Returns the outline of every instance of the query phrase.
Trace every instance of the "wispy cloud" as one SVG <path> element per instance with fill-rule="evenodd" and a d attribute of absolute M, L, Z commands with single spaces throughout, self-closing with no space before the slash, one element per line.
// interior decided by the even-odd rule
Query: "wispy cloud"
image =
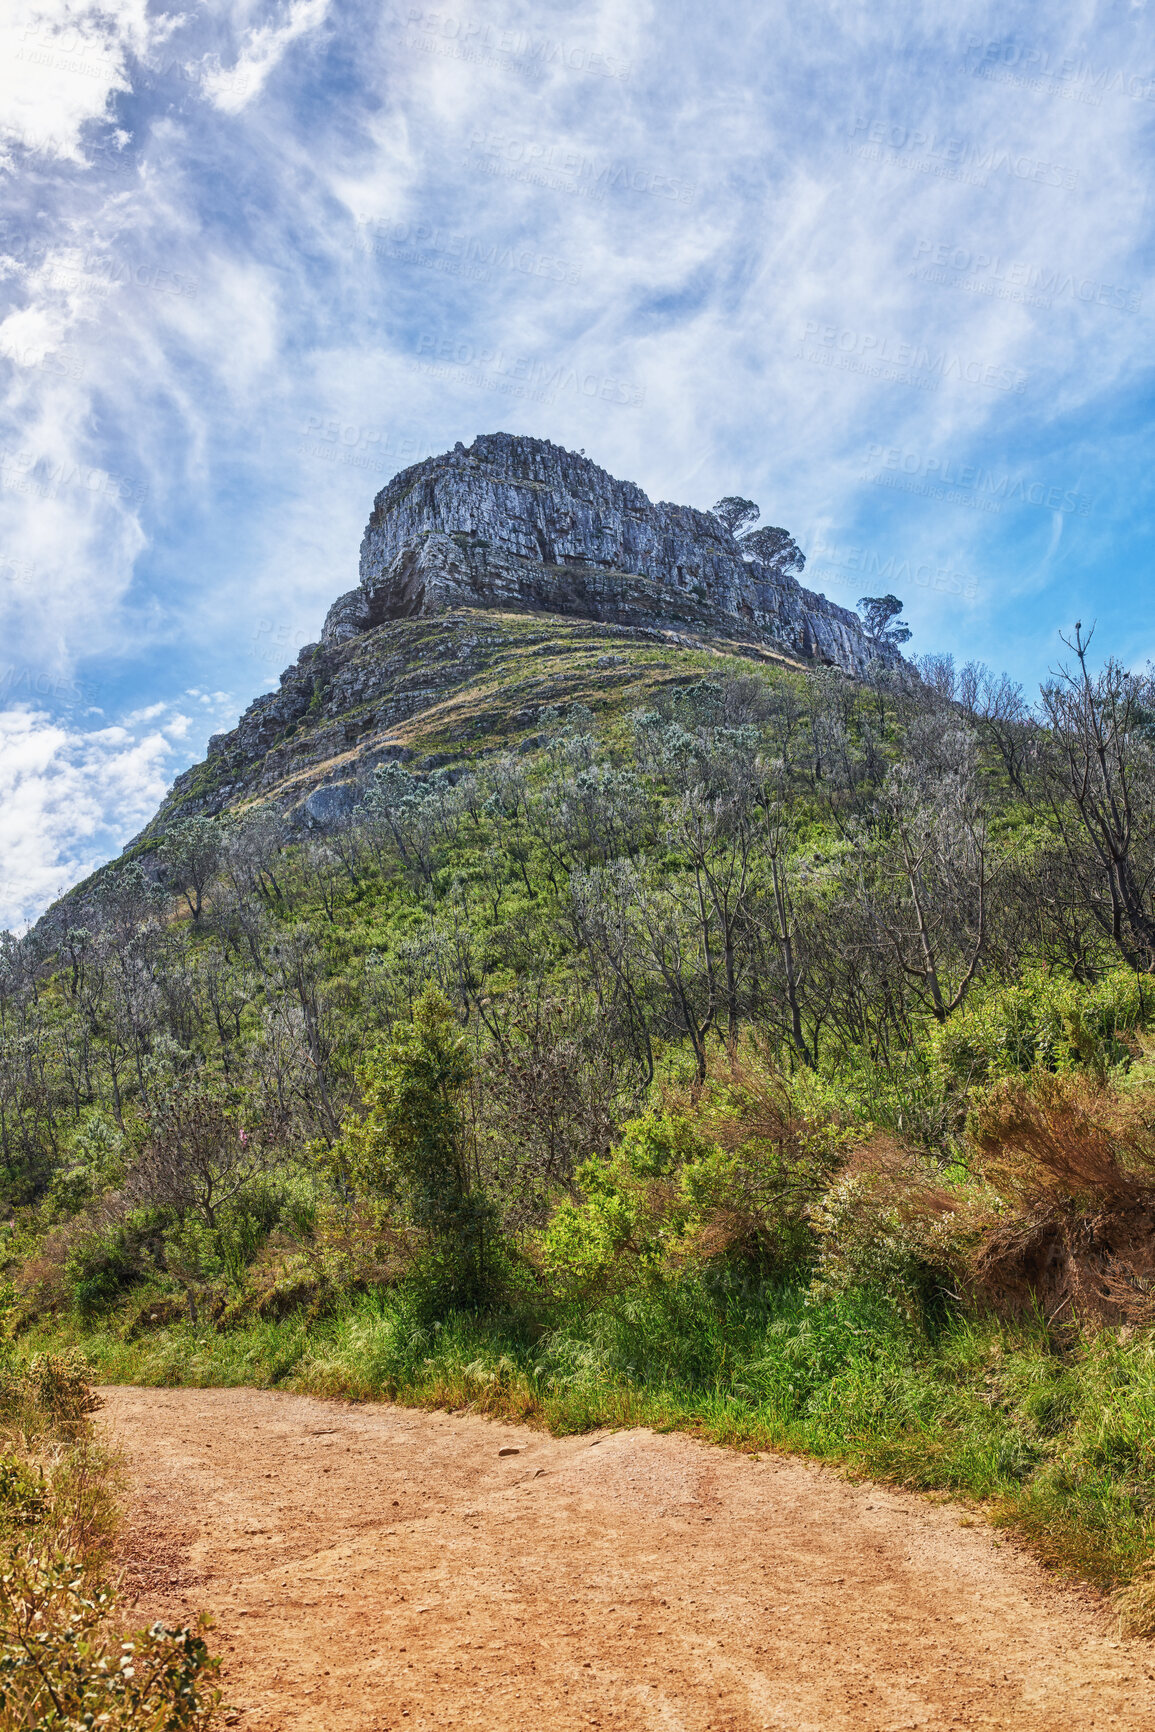
<path fill-rule="evenodd" d="M 292 0 L 288 7 L 278 8 L 278 15 L 243 32 L 234 64 L 231 68 L 217 68 L 206 73 L 204 85 L 206 95 L 225 113 L 236 114 L 260 94 L 269 75 L 292 45 L 303 36 L 319 28 L 328 13 L 329 0 Z"/>

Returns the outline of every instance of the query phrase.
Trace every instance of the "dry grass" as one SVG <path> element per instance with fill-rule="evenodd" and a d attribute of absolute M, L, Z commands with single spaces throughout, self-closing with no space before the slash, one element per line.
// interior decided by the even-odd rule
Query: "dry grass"
<path fill-rule="evenodd" d="M 970 1133 L 984 1177 L 1011 1206 L 1006 1218 L 986 1235 L 972 1268 L 977 1289 L 1006 1314 L 1041 1304 L 1049 1320 L 1078 1318 L 1093 1324 L 1141 1324 L 1155 1319 L 1155 1105 L 1146 1093 L 1122 1098 L 1094 1076 L 1036 1073 L 1026 1079 L 1014 1079 L 993 1090 L 975 1113 Z"/>
<path fill-rule="evenodd" d="M 89 1385 L 87 1364 L 75 1349 L 34 1355 L 25 1371 L 5 1366 L 0 1374 L 0 1544 L 9 1548 L 35 1538 L 54 1551 L 68 1554 L 85 1575 L 102 1575 L 118 1518 L 119 1478 L 115 1460 L 95 1442 L 89 1420 L 100 1404 Z"/>

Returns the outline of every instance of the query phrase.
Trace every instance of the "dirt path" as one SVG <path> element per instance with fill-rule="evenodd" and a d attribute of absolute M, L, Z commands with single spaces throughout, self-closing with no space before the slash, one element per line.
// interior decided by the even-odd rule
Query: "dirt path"
<path fill-rule="evenodd" d="M 106 1388 L 102 1423 L 127 1453 L 132 1481 L 129 1585 L 140 1616 L 184 1616 L 203 1606 L 215 1616 L 228 1696 L 245 1731 L 367 1732 L 440 1727 L 542 1732 L 593 1726 L 675 1732 L 822 1732 L 922 1728 L 1155 1729 L 1155 1647 L 1117 1643 L 1095 1602 L 1052 1585 L 1038 1568 L 958 1509 L 842 1480 L 796 1460 L 754 1461 L 677 1436 L 636 1432 L 563 1439 L 483 1420 L 261 1392 Z"/>

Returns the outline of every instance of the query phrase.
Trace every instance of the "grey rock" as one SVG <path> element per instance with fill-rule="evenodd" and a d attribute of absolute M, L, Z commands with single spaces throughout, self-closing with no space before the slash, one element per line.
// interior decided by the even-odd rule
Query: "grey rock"
<path fill-rule="evenodd" d="M 361 547 L 360 588 L 338 599 L 326 620 L 321 644 L 328 648 L 390 619 L 414 618 L 464 606 L 542 610 L 627 625 L 724 633 L 767 642 L 792 654 L 863 675 L 871 663 L 900 664 L 896 649 L 868 635 L 858 615 L 801 586 L 792 572 L 804 562 L 783 530 L 758 530 L 751 543 L 768 556 L 759 558 L 710 513 L 670 503 L 652 503 L 637 485 L 615 479 L 593 462 L 547 441 L 496 433 L 402 471 L 378 494 Z"/>
<path fill-rule="evenodd" d="M 304 812 L 307 821 L 313 825 L 327 827 L 339 822 L 348 816 L 356 801 L 355 790 L 347 783 L 338 783 L 321 786 L 313 791 L 304 802 Z"/>

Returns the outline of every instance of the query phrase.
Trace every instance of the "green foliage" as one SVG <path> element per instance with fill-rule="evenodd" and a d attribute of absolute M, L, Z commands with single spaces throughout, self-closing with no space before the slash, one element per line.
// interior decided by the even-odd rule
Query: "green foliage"
<path fill-rule="evenodd" d="M 1145 978 L 1120 966 L 1106 884 L 1043 734 L 1007 682 L 927 661 L 921 682 L 882 672 L 871 686 L 623 638 L 611 677 L 594 671 L 611 634 L 574 625 L 568 642 L 504 619 L 481 627 L 411 621 L 411 654 L 463 653 L 478 683 L 411 736 L 421 757 L 368 772 L 347 823 L 292 833 L 273 809 L 171 823 L 157 856 L 166 889 L 129 860 L 87 887 L 81 923 L 0 951 L 0 1189 L 17 1214 L 1 1231 L 20 1332 L 71 1331 L 100 1344 L 107 1374 L 461 1400 L 570 1427 L 647 1419 L 837 1456 L 893 1478 L 998 1498 L 1037 1539 L 1101 1580 L 1120 1579 L 1150 1543 L 1149 1381 L 1137 1343 L 1123 1344 L 1111 1371 L 1068 1304 L 1061 1338 L 1031 1324 L 1033 1235 L 1049 1233 L 1075 1272 L 1109 1205 L 1141 1213 L 1149 1079 Z M 1155 1269 L 1118 1254 L 1101 1317 L 1150 1319 Z M 1142 916 L 1155 829 L 1143 807 L 1132 874 Z M 1125 1093 L 1139 1129 L 1121 1141 L 1105 1123 Z M 321 685 L 291 730 L 315 740 Z M 19 1462 L 9 1502 L 38 1514 Z M 1136 759 L 1134 797 L 1150 806 L 1150 767 Z M 1014 1279 L 982 1285 L 999 1252 Z M 478 640 L 491 631 L 504 659 L 487 662 Z M 43 1411 L 14 1371 L 15 1402 Z M 1044 1084 L 1073 1082 L 1067 1108 Z"/>
<path fill-rule="evenodd" d="M 419 996 L 410 1023 L 397 1025 L 377 1056 L 361 1072 L 366 1114 L 346 1130 L 345 1147 L 355 1185 L 427 1235 L 439 1277 L 459 1300 L 481 1295 L 487 1280 L 487 1242 L 492 1214 L 471 1158 L 463 1101 L 472 1068 L 459 1027 L 446 995 L 430 984 Z"/>
<path fill-rule="evenodd" d="M 221 1695 L 211 1682 L 218 1668 L 199 1633 L 158 1623 L 120 1643 L 112 1639 L 107 1626 L 116 1604 L 110 1590 L 90 1587 L 72 1558 L 45 1556 L 34 1543 L 7 1558 L 0 1579 L 0 1732 L 36 1727 L 48 1732 L 72 1732 L 73 1728 L 100 1727 L 112 1732 L 206 1732 Z"/>
<path fill-rule="evenodd" d="M 84 1116 L 71 1138 L 67 1155 L 53 1176 L 46 1201 L 46 1214 L 57 1219 L 68 1219 L 92 1200 L 123 1182 L 126 1169 L 126 1139 L 123 1132 L 100 1110 L 92 1110 Z"/>
<path fill-rule="evenodd" d="M 270 1237 L 284 1222 L 306 1236 L 316 1224 L 316 1192 L 304 1174 L 287 1172 L 276 1176 L 266 1175 L 255 1181 L 223 1216 L 215 1236 L 216 1259 L 226 1280 L 235 1286 L 243 1286 L 247 1272 Z"/>
<path fill-rule="evenodd" d="M 207 816 L 179 818 L 167 828 L 157 851 L 158 859 L 170 888 L 182 897 L 194 921 L 200 920 L 207 888 L 215 871 L 219 857 L 221 838 L 220 826 Z"/>
<path fill-rule="evenodd" d="M 11 1525 L 19 1526 L 34 1525 L 42 1519 L 47 1509 L 44 1471 L 16 1455 L 10 1443 L 0 1454 L 0 1504 Z"/>
<path fill-rule="evenodd" d="M 543 1266 L 558 1291 L 574 1296 L 620 1292 L 637 1280 L 676 1282 L 730 1266 L 761 1275 L 772 1269 L 780 1274 L 806 1265 L 812 1252 L 807 1212 L 854 1140 L 830 1124 L 812 1124 L 793 1115 L 779 1078 L 766 1082 L 736 1068 L 727 1081 L 715 1085 L 691 1111 L 654 1111 L 627 1123 L 608 1158 L 586 1161 L 575 1176 L 581 1200 L 562 1199 L 540 1241 Z"/>
<path fill-rule="evenodd" d="M 625 1124 L 613 1158 L 627 1172 L 640 1179 L 658 1178 L 676 1173 L 690 1166 L 699 1167 L 718 1151 L 687 1116 L 679 1113 L 654 1111 Z"/>
<path fill-rule="evenodd" d="M 734 1164 L 681 1114 L 655 1112 L 625 1124 L 620 1141 L 606 1160 L 592 1158 L 580 1167 L 575 1177 L 582 1201 L 563 1200 L 557 1207 L 542 1240 L 543 1264 L 553 1281 L 572 1294 L 599 1292 L 629 1284 L 640 1275 L 657 1275 L 672 1267 L 717 1194 L 732 1178 Z"/>
<path fill-rule="evenodd" d="M 887 1063 L 880 1063 L 863 1054 L 851 1054 L 819 1091 L 832 1108 L 857 1119 L 863 1126 L 891 1132 L 906 1144 L 939 1153 L 952 1152 L 965 1111 L 951 1089 L 949 1076 L 924 1044 L 893 1053 Z"/>
<path fill-rule="evenodd" d="M 1040 1067 L 1059 1072 L 1083 1066 L 1100 1071 L 1129 1060 L 1132 1052 L 1119 1036 L 1137 1028 L 1145 1011 L 1142 983 L 1132 971 L 1112 970 L 1091 986 L 1051 973 L 1028 971 L 1016 982 L 993 985 L 971 999 L 950 1021 L 927 1032 L 927 1048 L 955 1085 L 969 1086 Z"/>
<path fill-rule="evenodd" d="M 143 1276 L 145 1248 L 158 1238 L 158 1229 L 153 1211 L 144 1211 L 139 1219 L 125 1218 L 80 1234 L 69 1247 L 65 1263 L 65 1274 L 76 1307 L 81 1314 L 90 1316 L 116 1303 Z"/>

